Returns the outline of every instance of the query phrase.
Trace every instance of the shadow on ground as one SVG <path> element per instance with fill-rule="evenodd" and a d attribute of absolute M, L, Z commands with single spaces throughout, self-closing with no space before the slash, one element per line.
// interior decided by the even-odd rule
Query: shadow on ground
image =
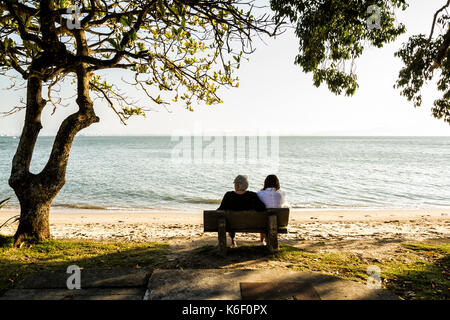
<path fill-rule="evenodd" d="M 226 257 L 220 256 L 214 241 L 205 245 L 205 240 L 193 241 L 187 246 L 170 246 L 166 244 L 154 243 L 145 244 L 117 243 L 67 240 L 51 240 L 43 243 L 17 249 L 10 248 L 11 238 L 2 236 L 0 240 L 0 296 L 8 289 L 15 287 L 26 277 L 38 272 L 56 270 L 66 270 L 69 265 L 76 265 L 85 269 L 131 268 L 152 270 L 159 269 L 271 269 L 321 272 L 318 277 L 326 273 L 340 277 L 365 282 L 367 266 L 375 262 L 361 260 L 356 256 L 342 252 L 342 256 L 317 252 L 317 244 L 307 244 L 300 249 L 282 244 L 280 254 L 270 254 L 265 246 L 255 245 L 254 241 L 243 241 L 238 248 L 229 249 Z M 407 254 L 434 252 L 437 256 L 426 261 L 418 261 L 410 265 L 385 261 L 375 263 L 382 271 L 382 275 L 386 280 L 386 287 L 397 295 L 409 299 L 449 299 L 450 277 L 450 259 L 448 251 L 434 248 L 406 247 Z M 332 282 L 339 278 L 324 277 L 321 281 Z"/>
<path fill-rule="evenodd" d="M 45 271 L 65 271 L 71 265 L 76 265 L 83 269 L 113 269 L 117 268 L 138 269 L 145 268 L 153 270 L 167 264 L 168 245 L 156 243 L 140 244 L 97 242 L 81 240 L 51 240 L 36 244 L 31 244 L 18 248 L 12 248 L 12 237 L 0 236 L 0 296 L 8 289 L 15 287 L 27 277 L 34 274 Z"/>

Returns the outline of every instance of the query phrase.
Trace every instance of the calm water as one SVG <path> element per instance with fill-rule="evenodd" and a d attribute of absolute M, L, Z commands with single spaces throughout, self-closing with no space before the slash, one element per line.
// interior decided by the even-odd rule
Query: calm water
<path fill-rule="evenodd" d="M 276 173 L 291 205 L 296 208 L 417 208 L 450 207 L 450 137 L 393 138 L 389 137 L 279 137 L 279 158 L 247 163 L 243 160 L 231 159 L 229 163 L 206 163 L 201 161 L 174 161 L 173 151 L 181 142 L 172 141 L 170 137 L 76 137 L 67 171 L 67 183 L 53 203 L 59 207 L 85 207 L 96 206 L 111 209 L 129 208 L 136 209 L 174 209 L 179 210 L 216 208 L 225 192 L 233 188 L 233 179 L 238 174 L 249 175 L 250 190 L 259 190 L 267 173 Z M 11 163 L 19 138 L 0 137 L 0 199 L 15 195 L 7 183 L 10 172 Z M 42 169 L 50 151 L 53 141 L 53 137 L 41 137 L 38 142 L 32 164 L 32 172 L 37 173 Z M 208 152 L 212 145 L 204 148 L 202 152 Z M 17 207 L 16 198 L 10 204 Z"/>

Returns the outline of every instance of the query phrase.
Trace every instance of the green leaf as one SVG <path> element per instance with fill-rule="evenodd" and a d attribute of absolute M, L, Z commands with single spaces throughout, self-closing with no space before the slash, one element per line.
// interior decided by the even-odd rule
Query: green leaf
<path fill-rule="evenodd" d="M 120 23 L 125 26 L 129 27 L 130 25 L 128 19 L 124 16 L 122 16 L 120 20 Z"/>
<path fill-rule="evenodd" d="M 112 46 L 113 48 L 117 48 L 117 42 L 113 39 L 108 39 L 108 41 Z"/>

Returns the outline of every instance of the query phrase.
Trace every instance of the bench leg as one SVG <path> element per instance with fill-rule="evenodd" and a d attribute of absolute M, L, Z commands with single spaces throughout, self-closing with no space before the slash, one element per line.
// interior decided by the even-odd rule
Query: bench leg
<path fill-rule="evenodd" d="M 227 251 L 226 240 L 226 222 L 225 218 L 219 218 L 218 221 L 218 239 L 219 253 L 224 256 L 225 256 Z"/>
<path fill-rule="evenodd" d="M 278 251 L 278 235 L 277 216 L 275 215 L 271 215 L 269 216 L 268 217 L 268 222 L 267 243 L 268 248 L 271 253 L 279 252 Z"/>

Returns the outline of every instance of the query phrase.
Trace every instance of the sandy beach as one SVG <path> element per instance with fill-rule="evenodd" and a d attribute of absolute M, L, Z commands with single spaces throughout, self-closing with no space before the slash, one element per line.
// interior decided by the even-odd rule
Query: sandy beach
<path fill-rule="evenodd" d="M 291 212 L 287 234 L 279 234 L 279 243 L 317 254 L 350 253 L 356 256 L 362 261 L 378 262 L 383 261 L 394 261 L 406 264 L 415 262 L 408 256 L 411 252 L 400 244 L 420 242 L 437 245 L 450 243 L 450 209 L 396 210 L 308 210 Z M 166 257 L 168 261 L 179 266 L 184 265 L 193 268 L 217 268 L 219 261 L 215 255 L 192 255 L 196 250 L 218 245 L 217 233 L 203 233 L 202 212 L 175 212 L 171 211 L 137 212 L 120 212 L 92 210 L 64 211 L 54 211 L 50 215 L 50 226 L 52 237 L 56 239 L 90 239 L 98 241 L 132 242 L 145 243 L 155 242 L 168 244 L 170 249 Z M 269 261 L 263 256 L 239 258 L 231 255 L 224 263 L 227 268 L 246 269 L 283 269 L 292 267 L 290 261 Z M 236 238 L 238 246 L 260 246 L 259 234 L 237 233 Z M 0 234 L 13 235 L 18 224 L 12 224 L 0 230 Z M 8 211 L 0 211 L 0 223 L 13 216 L 18 212 Z M 230 246 L 230 237 L 226 238 Z"/>
<path fill-rule="evenodd" d="M 353 210 L 308 210 L 291 212 L 288 233 L 280 235 L 280 241 L 296 242 L 300 241 L 341 240 L 405 240 L 450 239 L 450 209 L 392 210 L 364 210 L 357 209 Z M 50 214 L 50 225 L 52 236 L 57 239 L 96 239 L 103 240 L 144 241 L 188 242 L 198 240 L 215 240 L 217 233 L 203 233 L 202 212 L 134 212 L 89 210 L 67 211 L 54 211 Z M 0 214 L 0 224 L 19 212 L 2 210 Z M 9 224 L 1 229 L 0 233 L 7 235 L 14 233 L 18 224 Z M 255 240 L 260 236 L 255 234 L 238 234 L 236 239 L 245 240 Z"/>

